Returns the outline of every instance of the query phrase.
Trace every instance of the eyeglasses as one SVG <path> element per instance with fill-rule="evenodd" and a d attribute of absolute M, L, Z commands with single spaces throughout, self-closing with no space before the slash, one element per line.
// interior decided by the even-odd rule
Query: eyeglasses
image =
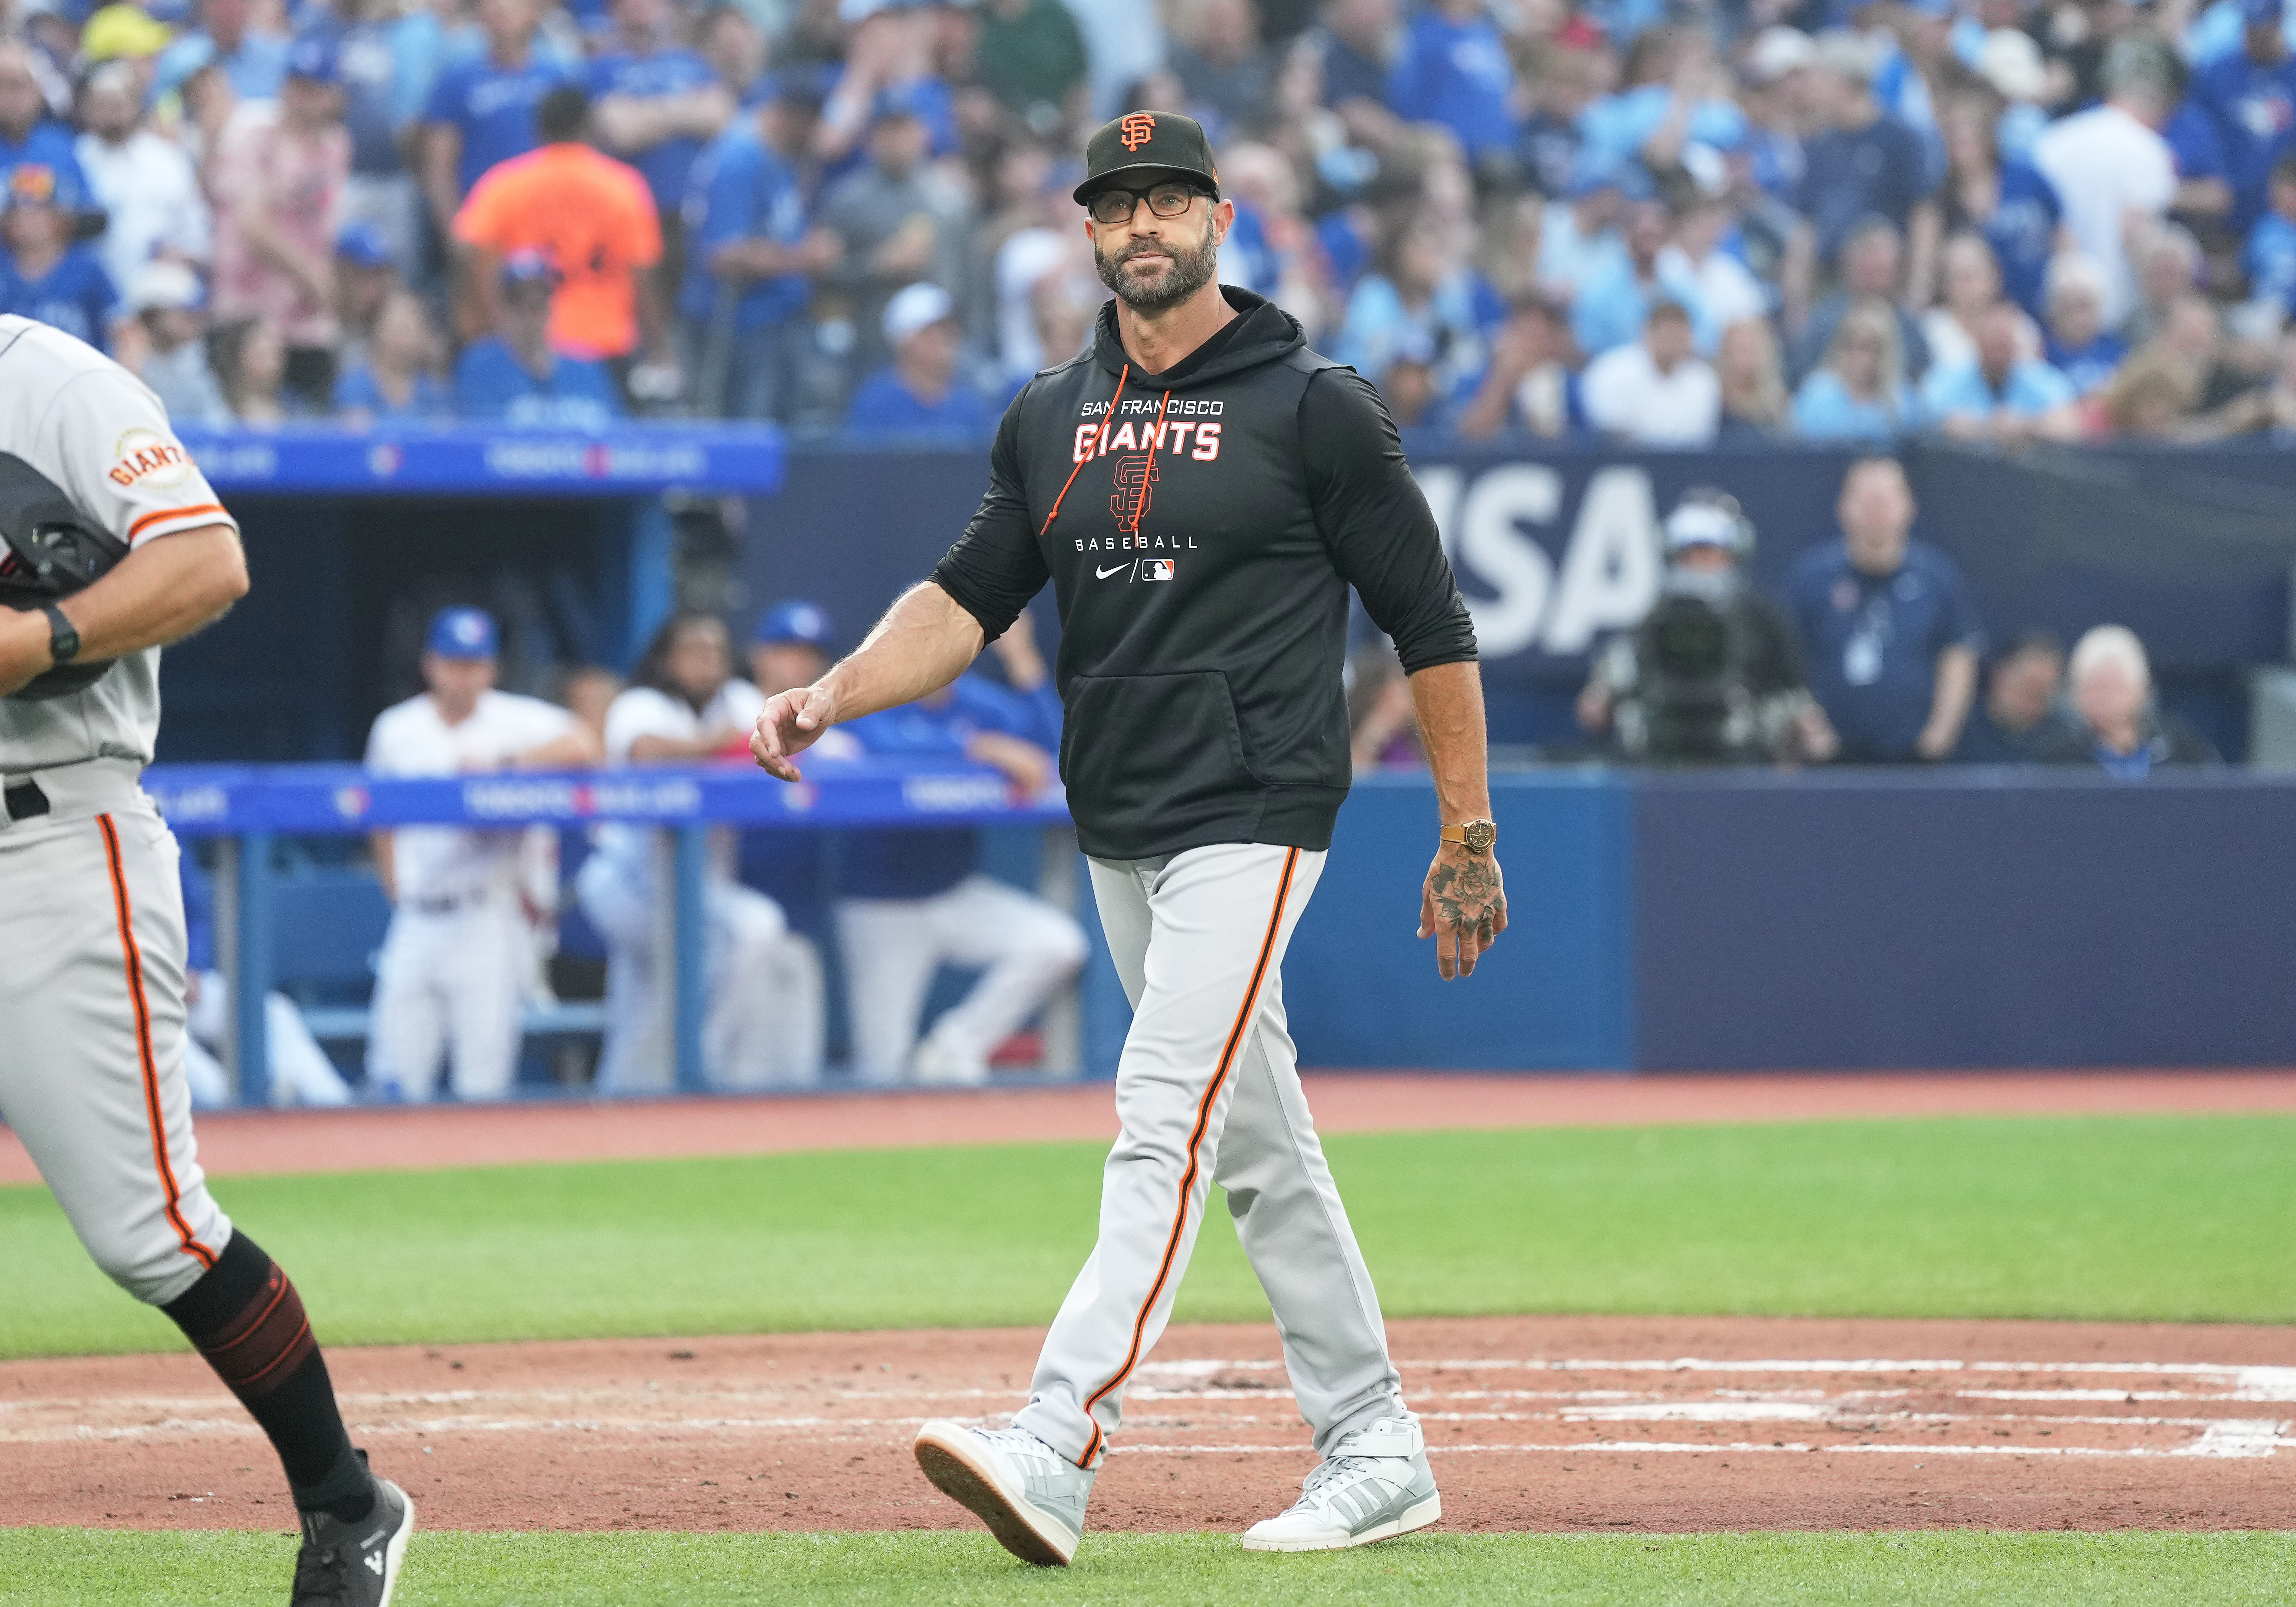
<path fill-rule="evenodd" d="M 1154 217 L 1169 219 L 1185 215 L 1197 196 L 1205 193 L 1197 186 L 1180 181 L 1167 181 L 1144 192 L 1111 187 L 1096 192 L 1086 203 L 1089 215 L 1098 223 L 1110 225 L 1128 224 L 1135 215 L 1138 203 L 1144 198 Z"/>

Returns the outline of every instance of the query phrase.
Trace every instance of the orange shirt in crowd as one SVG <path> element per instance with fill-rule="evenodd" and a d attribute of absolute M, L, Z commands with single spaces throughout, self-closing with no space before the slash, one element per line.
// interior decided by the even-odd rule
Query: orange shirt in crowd
<path fill-rule="evenodd" d="M 663 248 L 655 207 L 645 181 L 636 170 L 581 143 L 552 143 L 494 166 L 472 186 L 454 222 L 454 234 L 463 242 L 505 256 L 522 250 L 545 251 L 562 279 L 552 303 L 549 334 L 553 346 L 574 356 L 594 358 L 626 356 L 636 347 L 636 275 L 660 261 Z"/>

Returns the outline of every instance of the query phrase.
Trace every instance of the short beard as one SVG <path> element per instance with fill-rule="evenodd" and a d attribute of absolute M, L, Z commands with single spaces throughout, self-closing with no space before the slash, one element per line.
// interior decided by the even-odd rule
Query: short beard
<path fill-rule="evenodd" d="M 1093 243 L 1096 271 L 1104 284 L 1132 310 L 1138 313 L 1158 313 L 1179 305 L 1212 282 L 1216 276 L 1218 244 L 1209 219 L 1200 245 L 1192 250 L 1168 240 L 1157 242 L 1156 248 L 1167 255 L 1172 266 L 1153 286 L 1144 286 L 1124 270 L 1124 262 L 1142 248 L 1142 242 L 1127 247 L 1123 254 L 1113 259 L 1103 253 L 1097 240 Z"/>

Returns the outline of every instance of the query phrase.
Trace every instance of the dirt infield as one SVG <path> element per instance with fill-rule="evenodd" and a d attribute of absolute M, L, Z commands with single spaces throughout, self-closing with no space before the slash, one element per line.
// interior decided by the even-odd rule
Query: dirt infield
<path fill-rule="evenodd" d="M 202 1113 L 196 1121 L 201 1160 L 214 1176 L 390 1169 L 1068 1139 L 1110 1140 L 1116 1130 L 1111 1084 L 1095 1082 L 1055 1086 L 639 1100 L 571 1100 L 463 1106 Z M 1322 1132 L 1977 1115 L 2296 1111 L 2296 1070 L 2194 1070 L 1676 1076 L 1315 1072 L 1307 1080 Z M 37 1173 L 13 1135 L 0 1127 L 0 1185 L 37 1183 Z"/>
<path fill-rule="evenodd" d="M 2141 1324 L 1682 1318 L 1506 1318 L 1398 1322 L 1391 1335 L 1414 1406 L 1423 1414 L 1452 1529 L 1645 1530 L 1936 1527 L 2208 1529 L 2296 1526 L 2296 1329 Z M 1022 1398 L 1037 1334 L 1001 1330 L 336 1350 L 329 1357 L 359 1440 L 414 1493 L 429 1527 L 491 1529 L 938 1529 L 970 1521 L 927 1487 L 906 1451 L 915 1424 L 929 1414 L 996 1423 Z M 200 1361 L 186 1355 L 0 1365 L 0 1523 L 282 1529 L 291 1521 L 267 1448 Z M 1311 1461 L 1267 1327 L 1176 1327 L 1142 1370 L 1093 1505 L 1095 1528 L 1126 1529 L 1235 1529 L 1283 1505 Z"/>

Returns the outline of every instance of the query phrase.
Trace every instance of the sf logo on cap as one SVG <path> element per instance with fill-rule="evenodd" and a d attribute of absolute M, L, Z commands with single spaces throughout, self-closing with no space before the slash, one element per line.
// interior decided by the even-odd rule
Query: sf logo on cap
<path fill-rule="evenodd" d="M 1122 118 L 1119 127 L 1121 142 L 1128 152 L 1135 152 L 1152 137 L 1155 121 L 1153 115 L 1146 112 L 1133 112 Z"/>

